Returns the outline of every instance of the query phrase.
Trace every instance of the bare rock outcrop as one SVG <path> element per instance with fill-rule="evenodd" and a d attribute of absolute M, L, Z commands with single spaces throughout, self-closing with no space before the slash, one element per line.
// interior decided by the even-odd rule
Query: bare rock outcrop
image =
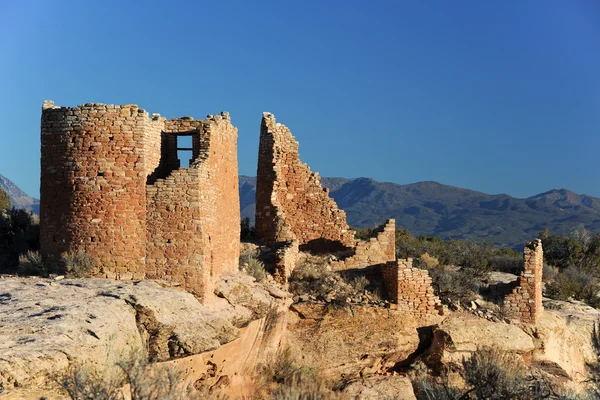
<path fill-rule="evenodd" d="M 364 380 L 360 380 L 351 383 L 343 389 L 344 398 L 359 400 L 399 399 L 406 400 L 416 400 L 412 385 L 410 379 L 405 376 L 394 375 L 396 376 L 377 376 Z"/>
<path fill-rule="evenodd" d="M 235 302 L 239 299 L 218 298 L 209 306 L 202 305 L 194 296 L 186 292 L 163 287 L 152 281 L 118 281 L 99 279 L 67 279 L 58 281 L 36 278 L 5 278 L 1 280 L 0 305 L 0 394 L 19 387 L 42 387 L 53 382 L 54 376 L 77 364 L 85 364 L 103 373 L 131 354 L 146 356 L 151 362 L 175 359 L 214 350 L 239 337 L 239 328 L 253 319 L 264 316 L 274 298 L 251 278 L 230 276 L 230 281 L 246 294 L 245 304 L 250 306 L 261 305 L 251 309 Z"/>
<path fill-rule="evenodd" d="M 465 314 L 460 314 L 448 318 L 438 325 L 432 327 L 431 345 L 426 358 L 429 364 L 435 367 L 440 365 L 459 364 L 463 358 L 468 357 L 479 348 L 497 348 L 502 351 L 522 355 L 531 355 L 535 349 L 534 339 L 517 326 L 503 323 L 497 323 Z"/>

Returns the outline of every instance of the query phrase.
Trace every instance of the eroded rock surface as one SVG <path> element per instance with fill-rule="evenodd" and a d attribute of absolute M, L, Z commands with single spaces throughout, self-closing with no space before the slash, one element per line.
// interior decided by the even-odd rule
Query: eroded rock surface
<path fill-rule="evenodd" d="M 428 351 L 427 358 L 429 363 L 435 366 L 440 365 L 459 364 L 464 357 L 468 357 L 479 348 L 497 348 L 503 351 L 523 355 L 532 353 L 535 348 L 533 338 L 517 326 L 504 323 L 497 323 L 465 314 L 457 314 L 444 320 L 441 324 L 432 327 L 431 346 Z"/>
<path fill-rule="evenodd" d="M 63 280 L 7 278 L 0 280 L 0 392 L 19 387 L 43 386 L 71 365 L 84 363 L 103 372 L 133 353 L 145 355 L 152 361 L 163 361 L 214 350 L 238 337 L 239 328 L 260 315 L 260 310 L 269 308 L 269 303 L 276 300 L 250 278 L 230 276 L 229 280 L 246 294 L 245 300 L 248 305 L 262 304 L 260 309 L 250 309 L 234 302 L 238 299 L 218 299 L 209 306 L 204 306 L 192 295 L 186 292 L 163 287 L 152 281 L 118 281 L 99 279 L 67 279 Z"/>

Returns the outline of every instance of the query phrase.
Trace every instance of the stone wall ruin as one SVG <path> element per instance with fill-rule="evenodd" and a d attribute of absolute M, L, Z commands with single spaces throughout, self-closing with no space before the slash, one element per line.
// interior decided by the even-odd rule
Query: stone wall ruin
<path fill-rule="evenodd" d="M 412 258 L 408 258 L 386 263 L 381 266 L 381 275 L 389 297 L 397 306 L 398 309 L 416 314 L 427 315 L 437 315 L 441 313 L 443 308 L 440 299 L 434 294 L 434 290 L 432 286 L 432 280 L 427 270 L 418 269 L 413 267 L 413 262 Z"/>
<path fill-rule="evenodd" d="M 46 260 L 55 261 L 66 251 L 84 251 L 96 260 L 99 268 L 95 275 L 115 279 L 141 279 L 145 277 L 176 282 L 205 302 L 211 297 L 213 284 L 222 273 L 238 271 L 240 227 L 237 155 L 237 129 L 231 124 L 228 112 L 202 120 L 185 117 L 168 121 L 156 113 L 151 116 L 136 105 L 109 105 L 90 103 L 76 107 L 56 107 L 52 101 L 44 101 L 41 125 L 41 182 L 40 237 L 41 253 Z M 191 136 L 192 148 L 189 168 L 180 167 L 178 140 L 180 136 Z"/>
<path fill-rule="evenodd" d="M 285 125 L 277 123 L 273 114 L 263 113 L 261 126 L 258 159 L 256 195 L 256 237 L 269 245 L 281 242 L 297 241 L 301 247 L 320 251 L 339 250 L 355 246 L 354 234 L 347 225 L 345 212 L 338 208 L 334 200 L 330 198 L 328 189 L 323 188 L 318 174 L 311 172 L 310 168 L 299 159 L 298 143 Z"/>
<path fill-rule="evenodd" d="M 543 310 L 542 297 L 543 252 L 542 243 L 540 239 L 535 240 L 526 244 L 523 257 L 524 263 L 524 268 L 519 277 L 518 284 L 504 300 L 504 306 L 508 313 L 520 319 L 521 322 L 526 323 L 535 324 Z"/>

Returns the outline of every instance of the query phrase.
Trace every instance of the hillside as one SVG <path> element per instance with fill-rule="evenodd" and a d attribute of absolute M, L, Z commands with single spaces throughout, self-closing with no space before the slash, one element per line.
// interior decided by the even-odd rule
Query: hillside
<path fill-rule="evenodd" d="M 568 232 L 582 225 L 592 232 L 600 232 L 600 199 L 585 195 L 580 195 L 564 189 L 553 190 L 524 199 L 515 198 L 505 194 L 492 195 L 433 182 L 420 182 L 406 185 L 378 182 L 368 178 L 347 179 L 343 178 L 322 178 L 323 185 L 330 188 L 330 194 L 347 214 L 349 224 L 354 227 L 373 227 L 388 218 L 395 218 L 398 226 L 405 228 L 415 235 L 431 235 L 448 238 L 484 240 L 500 245 L 519 248 L 524 242 L 535 238 L 540 231 L 546 227 L 555 232 Z M 240 176 L 240 188 L 242 216 L 253 219 L 254 211 L 255 177 Z"/>
<path fill-rule="evenodd" d="M 11 181 L 7 178 L 0 174 L 0 188 L 6 192 L 9 196 L 11 203 L 13 207 L 21 209 L 25 209 L 39 215 L 39 200 L 29 196 L 18 187 Z"/>

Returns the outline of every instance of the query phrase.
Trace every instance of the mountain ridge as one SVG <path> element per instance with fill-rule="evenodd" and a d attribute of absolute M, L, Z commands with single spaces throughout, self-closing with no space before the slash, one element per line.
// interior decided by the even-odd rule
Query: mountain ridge
<path fill-rule="evenodd" d="M 405 228 L 414 235 L 437 236 L 447 239 L 484 240 L 500 246 L 520 248 L 524 242 L 534 239 L 545 227 L 556 233 L 567 233 L 582 226 L 592 232 L 600 232 L 600 199 L 586 194 L 579 194 L 567 189 L 554 189 L 525 198 L 518 198 L 505 194 L 491 194 L 444 184 L 434 181 L 424 181 L 403 185 L 390 182 L 378 182 L 371 178 L 320 177 L 323 186 L 330 189 L 330 195 L 346 213 L 349 225 L 356 228 L 374 227 L 389 218 L 395 218 L 397 226 Z M 256 177 L 239 175 L 240 214 L 254 222 L 256 186 Z M 14 207 L 27 209 L 39 215 L 39 200 L 29 196 L 5 176 L 0 175 L 0 188 L 7 192 Z"/>
<path fill-rule="evenodd" d="M 375 226 L 388 218 L 395 218 L 397 226 L 405 228 L 414 235 L 438 236 L 446 239 L 485 240 L 497 245 L 518 248 L 525 242 L 536 238 L 539 232 L 545 228 L 558 233 L 565 233 L 582 226 L 593 232 L 600 232 L 600 199 L 584 194 L 578 194 L 566 189 L 554 189 L 526 198 L 516 198 L 504 193 L 492 195 L 477 191 L 448 185 L 433 181 L 425 181 L 402 185 L 390 182 L 379 182 L 369 178 L 324 178 L 320 178 L 324 186 L 330 188 L 330 195 L 346 213 L 349 225 L 358 228 Z M 245 183 L 243 196 L 241 188 L 242 217 L 253 218 L 253 177 L 241 176 L 240 181 Z"/>
<path fill-rule="evenodd" d="M 0 186 L 8 195 L 10 199 L 12 207 L 20 209 L 25 209 L 39 215 L 39 200 L 32 197 L 28 195 L 15 184 L 10 180 L 4 176 L 0 174 Z"/>

